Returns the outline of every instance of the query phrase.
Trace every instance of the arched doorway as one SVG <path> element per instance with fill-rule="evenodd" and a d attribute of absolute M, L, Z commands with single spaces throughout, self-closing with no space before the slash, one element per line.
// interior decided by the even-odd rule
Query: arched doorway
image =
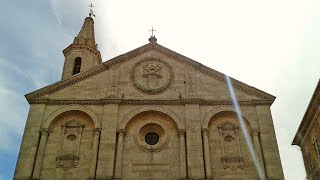
<path fill-rule="evenodd" d="M 180 154 L 178 130 L 177 124 L 175 122 L 170 116 L 162 112 L 149 110 L 149 111 L 142 112 L 132 117 L 125 127 L 125 134 L 123 144 L 122 179 L 180 179 Z"/>

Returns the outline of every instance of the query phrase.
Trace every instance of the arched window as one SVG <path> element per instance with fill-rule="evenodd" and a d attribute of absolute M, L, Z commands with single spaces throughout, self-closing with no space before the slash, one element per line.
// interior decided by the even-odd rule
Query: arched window
<path fill-rule="evenodd" d="M 76 57 L 75 60 L 73 70 L 73 74 L 72 75 L 76 74 L 80 72 L 81 64 L 81 58 L 80 57 Z"/>

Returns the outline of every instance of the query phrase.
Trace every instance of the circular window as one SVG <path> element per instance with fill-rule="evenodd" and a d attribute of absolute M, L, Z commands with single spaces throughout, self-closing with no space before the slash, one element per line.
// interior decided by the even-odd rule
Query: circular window
<path fill-rule="evenodd" d="M 138 127 L 136 131 L 136 135 L 134 139 L 139 148 L 144 151 L 151 151 L 158 152 L 165 148 L 168 142 L 169 138 L 169 137 L 164 129 L 161 125 L 153 123 L 146 123 L 148 124 L 143 124 L 139 127 Z"/>
<path fill-rule="evenodd" d="M 154 145 L 158 143 L 159 141 L 159 135 L 157 133 L 153 132 L 148 132 L 145 136 L 145 142 L 150 145 Z"/>

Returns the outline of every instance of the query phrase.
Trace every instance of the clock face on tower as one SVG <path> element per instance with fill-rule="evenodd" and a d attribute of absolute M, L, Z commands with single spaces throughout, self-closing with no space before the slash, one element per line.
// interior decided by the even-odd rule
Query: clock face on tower
<path fill-rule="evenodd" d="M 131 82 L 133 83 L 134 87 L 141 91 L 141 92 L 149 94 L 159 94 L 163 92 L 172 84 L 173 80 L 173 75 L 172 68 L 170 65 L 163 61 L 159 59 L 152 58 L 148 58 L 142 60 L 135 64 L 134 68 L 132 69 L 131 76 Z"/>

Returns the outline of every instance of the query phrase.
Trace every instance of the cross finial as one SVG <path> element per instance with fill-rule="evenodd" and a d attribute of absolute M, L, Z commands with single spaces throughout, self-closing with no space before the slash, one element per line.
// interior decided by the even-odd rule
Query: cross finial
<path fill-rule="evenodd" d="M 93 8 L 94 7 L 92 3 L 88 6 L 90 7 L 90 11 L 89 15 L 90 17 L 93 16 L 95 17 L 95 13 L 94 15 L 92 7 Z"/>
<path fill-rule="evenodd" d="M 154 35 L 154 31 L 158 31 L 156 30 L 152 27 L 152 29 L 148 31 L 151 31 L 152 32 L 151 37 L 156 37 Z"/>

